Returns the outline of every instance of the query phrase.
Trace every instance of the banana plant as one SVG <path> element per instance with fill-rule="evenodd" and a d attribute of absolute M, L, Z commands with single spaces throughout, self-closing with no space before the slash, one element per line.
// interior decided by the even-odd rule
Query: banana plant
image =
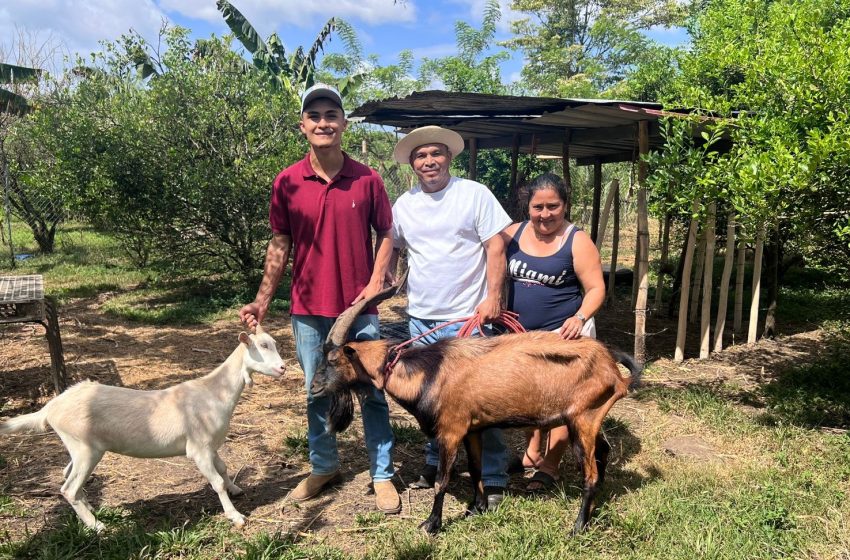
<path fill-rule="evenodd" d="M 7 84 L 30 83 L 36 82 L 42 74 L 42 70 L 38 69 L 20 66 L 4 63 L 0 63 L 0 84 Z M 21 115 L 27 113 L 31 108 L 25 97 L 10 90 L 0 87 L 0 113 L 9 113 Z"/>
<path fill-rule="evenodd" d="M 237 8 L 227 0 L 217 0 L 216 5 L 234 35 L 252 55 L 254 66 L 267 73 L 275 86 L 298 96 L 302 90 L 310 87 L 315 83 L 316 67 L 316 59 L 319 52 L 323 51 L 325 43 L 330 40 L 331 34 L 345 24 L 335 18 L 331 18 L 321 30 L 309 50 L 306 51 L 300 46 L 289 56 L 278 35 L 274 33 L 264 42 L 253 26 Z M 337 85 L 340 92 L 345 98 L 362 82 L 362 76 L 356 75 L 338 80 Z"/>

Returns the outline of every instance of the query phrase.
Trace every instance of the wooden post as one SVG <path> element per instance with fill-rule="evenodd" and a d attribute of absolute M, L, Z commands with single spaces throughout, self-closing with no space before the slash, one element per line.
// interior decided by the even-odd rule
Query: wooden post
<path fill-rule="evenodd" d="M 591 238 L 595 243 L 598 237 L 599 220 L 602 184 L 602 166 L 601 161 L 597 160 L 594 164 L 593 179 L 593 199 L 591 223 Z"/>
<path fill-rule="evenodd" d="M 735 240 L 735 215 L 733 211 L 729 211 L 727 218 L 727 222 L 726 243 L 724 263 L 720 287 L 717 316 L 715 326 L 714 352 L 720 352 L 723 348 L 723 338 L 727 311 L 729 288 L 729 284 L 734 262 Z"/>
<path fill-rule="evenodd" d="M 477 143 L 477 138 L 471 138 L 468 140 L 469 146 L 469 152 L 468 175 L 469 180 L 477 181 L 477 154 L 478 150 Z"/>
<path fill-rule="evenodd" d="M 676 345 L 674 357 L 674 362 L 682 362 L 684 358 L 684 348 L 686 339 L 688 307 L 690 284 L 694 250 L 696 243 L 696 233 L 698 225 L 697 220 L 692 217 L 689 227 L 684 258 L 680 295 L 678 317 Z M 696 199 L 693 204 L 692 212 L 692 216 L 696 214 L 699 208 L 699 204 Z"/>
<path fill-rule="evenodd" d="M 670 231 L 672 222 L 672 214 L 667 210 L 665 217 L 663 228 L 661 244 L 661 251 L 660 264 L 657 277 L 654 309 L 660 313 L 663 302 L 663 280 L 665 272 L 668 266 L 669 252 Z"/>
<path fill-rule="evenodd" d="M 517 180 L 518 170 L 518 159 L 520 143 L 520 135 L 516 133 L 513 136 L 510 169 L 510 200 L 509 205 L 510 207 L 508 211 L 510 215 L 515 221 L 519 221 L 520 216 L 518 211 L 520 206 Z"/>
<path fill-rule="evenodd" d="M 364 165 L 368 165 L 368 146 L 367 141 L 365 138 L 363 141 L 362 139 L 361 150 L 361 161 Z"/>
<path fill-rule="evenodd" d="M 597 250 L 600 250 L 604 242 L 607 226 L 608 218 L 613 202 L 615 190 L 619 190 L 619 181 L 616 179 L 612 179 L 610 183 L 608 192 L 600 218 L 599 225 L 599 229 L 597 233 L 596 244 Z"/>
<path fill-rule="evenodd" d="M 638 169 L 637 209 L 638 215 L 638 248 L 640 252 L 640 258 L 637 272 L 640 279 L 635 308 L 635 359 L 640 363 L 646 363 L 646 322 L 648 291 L 648 269 L 649 235 L 647 199 L 647 183 L 648 167 L 646 161 L 641 157 Z M 639 121 L 638 128 L 639 153 L 643 156 L 649 152 L 648 121 Z"/>
<path fill-rule="evenodd" d="M 700 352 L 700 359 L 705 359 L 709 357 L 710 349 L 710 319 L 712 294 L 713 272 L 714 253 L 716 240 L 715 230 L 716 212 L 716 204 L 713 200 L 708 207 L 708 214 L 706 227 L 705 244 L 704 270 L 703 283 L 703 297 L 701 314 L 700 335 L 701 339 Z"/>
<path fill-rule="evenodd" d="M 609 274 L 608 291 L 606 298 L 608 305 L 612 304 L 615 298 L 614 291 L 616 279 L 617 260 L 618 254 L 618 248 L 620 232 L 620 212 L 619 189 L 619 184 L 615 179 L 613 191 L 613 220 L 612 243 L 612 250 Z"/>
<path fill-rule="evenodd" d="M 562 145 L 562 164 L 563 174 L 567 197 L 565 212 L 565 217 L 567 221 L 571 220 L 572 191 L 572 187 L 569 160 L 569 149 L 571 138 L 571 129 L 567 128 L 565 131 L 565 136 Z"/>
<path fill-rule="evenodd" d="M 735 301 L 733 325 L 733 334 L 740 334 L 742 329 L 742 319 L 744 292 L 744 281 L 746 253 L 746 242 L 743 240 L 739 240 L 737 246 L 736 279 Z"/>
<path fill-rule="evenodd" d="M 703 271 L 705 260 L 705 251 L 704 251 L 706 235 L 706 231 L 704 228 L 700 233 L 696 253 L 696 259 L 694 275 L 692 286 L 692 291 L 690 295 L 689 323 L 696 324 L 696 318 L 699 307 L 699 298 L 701 291 Z"/>
<path fill-rule="evenodd" d="M 752 292 L 748 330 L 748 336 L 747 343 L 752 344 L 756 342 L 757 334 L 760 293 L 761 272 L 763 251 L 765 234 L 765 228 L 763 225 L 758 232 L 756 242 L 755 255 L 753 265 Z"/>

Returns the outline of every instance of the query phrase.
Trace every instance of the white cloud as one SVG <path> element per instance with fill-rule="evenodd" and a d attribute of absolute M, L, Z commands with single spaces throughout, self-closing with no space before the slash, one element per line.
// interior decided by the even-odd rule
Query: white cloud
<path fill-rule="evenodd" d="M 0 8 L 0 36 L 9 40 L 16 35 L 16 29 L 39 35 L 48 34 L 56 39 L 61 40 L 69 51 L 84 54 L 100 49 L 99 40 L 114 40 L 132 28 L 147 38 L 155 37 L 165 15 L 151 0 L 15 0 Z"/>
<path fill-rule="evenodd" d="M 413 52 L 415 59 L 419 60 L 426 57 L 429 58 L 439 58 L 457 54 L 457 45 L 454 43 L 445 43 L 441 44 L 436 44 L 423 47 L 412 47 L 409 49 Z"/>
<path fill-rule="evenodd" d="M 259 30 L 276 29 L 284 25 L 294 25 L 300 27 L 307 27 L 322 23 L 331 17 L 340 17 L 354 24 L 358 22 L 374 24 L 411 21 L 415 15 L 415 8 L 412 2 L 395 2 L 391 0 L 338 0 L 330 2 L 295 0 L 233 0 L 233 5 Z M 205 20 L 214 23 L 220 23 L 222 18 L 215 6 L 215 0 L 160 0 L 159 4 L 165 10 L 178 13 L 188 17 Z"/>

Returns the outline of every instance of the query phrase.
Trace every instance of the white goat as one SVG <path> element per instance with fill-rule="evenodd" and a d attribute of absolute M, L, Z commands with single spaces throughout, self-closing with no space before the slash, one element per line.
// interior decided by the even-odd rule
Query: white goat
<path fill-rule="evenodd" d="M 47 403 L 40 411 L 10 419 L 0 424 L 0 433 L 46 432 L 49 426 L 58 434 L 71 456 L 71 461 L 64 470 L 65 482 L 60 491 L 87 526 L 100 532 L 104 526 L 95 517 L 82 487 L 106 451 L 139 458 L 159 458 L 185 455 L 193 460 L 219 496 L 227 518 L 241 528 L 246 518 L 235 509 L 227 493 L 238 495 L 243 492 L 228 477 L 225 465 L 217 451 L 224 442 L 235 406 L 245 386 L 252 386 L 251 373 L 256 372 L 279 379 L 285 367 L 274 340 L 258 326 L 256 334 L 239 333 L 239 345 L 223 364 L 204 377 L 187 381 L 166 389 L 148 391 L 103 385 L 90 381 L 80 382 Z"/>

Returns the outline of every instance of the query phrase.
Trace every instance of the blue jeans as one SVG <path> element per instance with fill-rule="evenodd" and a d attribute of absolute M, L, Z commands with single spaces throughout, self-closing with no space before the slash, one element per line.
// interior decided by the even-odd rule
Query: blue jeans
<path fill-rule="evenodd" d="M 490 428 L 482 431 L 482 481 L 485 486 L 499 487 L 503 488 L 507 486 L 508 480 L 507 470 L 508 462 L 508 452 L 500 429 Z M 431 344 L 441 339 L 456 337 L 464 323 L 454 323 L 438 330 L 415 342 L 414 345 L 424 345 Z M 411 339 L 441 324 L 448 322 L 447 320 L 433 320 L 410 317 L 409 328 Z M 425 445 L 426 463 L 433 466 L 439 466 L 439 449 L 436 440 L 431 440 Z"/>
<path fill-rule="evenodd" d="M 314 375 L 322 357 L 322 346 L 335 319 L 318 316 L 293 314 L 291 318 L 297 357 L 305 376 L 305 384 L 307 391 L 307 406 L 309 457 L 313 473 L 320 475 L 332 474 L 340 468 L 336 436 L 326 431 L 325 423 L 330 405 L 329 397 L 314 398 L 309 392 Z M 370 460 L 370 476 L 375 481 L 387 481 L 395 474 L 392 459 L 394 436 L 390 425 L 388 405 L 383 393 L 371 385 L 363 397 L 358 395 L 361 409 L 366 445 Z M 361 315 L 355 320 L 349 335 L 349 340 L 373 340 L 379 338 L 379 323 L 376 315 Z"/>

